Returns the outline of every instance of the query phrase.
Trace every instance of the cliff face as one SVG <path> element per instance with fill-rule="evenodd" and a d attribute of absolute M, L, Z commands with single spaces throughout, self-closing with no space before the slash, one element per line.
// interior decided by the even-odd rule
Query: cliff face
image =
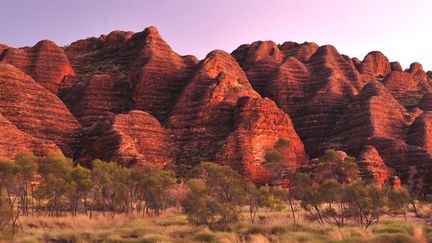
<path fill-rule="evenodd" d="M 36 138 L 20 130 L 13 124 L 4 117 L 5 116 L 0 115 L 0 135 L 2 139 L 0 141 L 0 157 L 5 158 L 13 158 L 17 154 L 24 151 L 30 151 L 39 156 L 44 156 L 51 152 L 62 153 L 60 149 L 56 145 L 56 144 L 50 141 Z"/>
<path fill-rule="evenodd" d="M 274 102 L 266 98 L 258 98 L 242 97 L 238 101 L 234 109 L 234 125 L 232 130 L 226 139 L 226 143 L 221 148 L 217 157 L 218 162 L 230 165 L 238 170 L 243 172 L 250 178 L 255 181 L 266 183 L 275 179 L 280 179 L 275 177 L 294 171 L 307 163 L 308 159 L 304 151 L 304 146 L 297 134 L 288 115 L 279 109 Z M 280 155 L 280 160 L 273 160 L 267 157 L 272 154 Z"/>
<path fill-rule="evenodd" d="M 34 46 L 30 48 L 22 48 L 18 49 L 14 48 L 7 48 L 0 54 L 0 63 L 6 63 L 14 65 L 22 71 L 31 76 L 34 80 L 54 94 L 58 93 L 60 89 L 72 86 L 71 79 L 75 74 L 73 69 L 69 62 L 68 58 L 63 50 L 54 43 L 48 40 L 44 40 L 39 42 Z"/>
<path fill-rule="evenodd" d="M 172 151 L 173 147 L 166 131 L 154 117 L 145 112 L 137 110 L 134 110 L 126 114 L 120 114 L 115 116 L 110 127 L 103 133 L 90 145 L 83 149 L 82 156 L 88 160 L 99 158 L 109 161 L 115 161 L 125 166 L 137 166 L 154 165 L 159 167 L 163 167 L 172 161 Z"/>
<path fill-rule="evenodd" d="M 390 175 L 390 172 L 388 168 L 385 164 L 383 160 L 376 149 L 372 146 L 367 145 L 363 148 L 360 153 L 357 159 L 357 163 L 359 167 L 360 172 L 363 179 L 370 183 L 374 183 L 378 185 L 383 186 L 387 181 Z"/>
<path fill-rule="evenodd" d="M 252 84 L 261 94 L 274 100 L 278 106 L 291 116 L 296 129 L 305 144 L 307 151 L 314 156 L 319 153 L 318 148 L 323 139 L 341 114 L 353 95 L 357 94 L 358 90 L 364 85 L 360 74 L 350 60 L 339 54 L 333 46 L 319 46 L 313 43 L 306 43 L 302 44 L 288 43 L 278 46 L 273 43 L 271 51 L 262 47 L 267 42 L 256 42 L 248 46 L 243 46 L 234 51 L 233 54 L 244 69 Z M 261 58 L 250 58 L 257 56 Z"/>
<path fill-rule="evenodd" d="M 132 101 L 130 94 L 131 90 L 128 83 L 120 81 L 107 74 L 95 74 L 88 80 L 78 82 L 63 98 L 64 101 L 71 111 L 84 127 L 90 127 L 96 124 L 102 120 L 106 120 L 107 114 L 113 113 L 115 114 L 127 112 L 130 108 Z"/>
<path fill-rule="evenodd" d="M 377 81 L 371 81 L 365 86 L 346 108 L 345 112 L 334 125 L 330 133 L 331 137 L 328 144 L 323 144 L 324 147 L 330 147 L 337 146 L 342 149 L 356 155 L 362 147 L 374 138 L 381 137 L 403 140 L 405 135 L 404 133 L 408 126 L 411 116 L 405 108 L 398 103 L 381 83 Z"/>
<path fill-rule="evenodd" d="M 135 60 L 129 73 L 129 79 L 133 88 L 133 96 L 135 103 L 135 108 L 147 111 L 159 119 L 167 118 L 168 113 L 170 112 L 179 94 L 187 84 L 194 70 L 193 70 L 198 61 L 195 57 L 191 56 L 182 57 L 175 53 L 165 41 L 161 37 L 155 28 L 148 28 L 142 33 L 132 36 L 130 45 L 135 45 L 141 43 L 145 43 L 140 52 L 139 57 Z"/>
<path fill-rule="evenodd" d="M 232 53 L 243 69 L 250 80 L 253 87 L 264 96 L 274 100 L 278 106 L 290 116 L 308 154 L 314 157 L 318 156 L 327 148 L 344 150 L 355 156 L 361 156 L 364 146 L 374 146 L 386 165 L 396 170 L 396 174 L 404 180 L 409 166 L 416 166 L 426 173 L 430 173 L 430 156 L 428 150 L 428 124 L 426 115 L 422 115 L 423 110 L 432 110 L 430 79 L 419 63 L 414 63 L 404 72 L 399 62 L 390 62 L 382 53 L 375 51 L 367 54 L 363 60 L 342 55 L 332 46 L 319 46 L 313 43 L 298 44 L 290 41 L 277 46 L 274 42 L 255 42 L 249 45 L 242 45 Z M 361 172 L 371 180 L 381 184 L 382 179 L 373 179 L 370 173 Z M 364 164 L 370 163 L 362 159 Z"/>
<path fill-rule="evenodd" d="M 304 151 L 303 144 L 294 130 L 289 116 L 282 111 L 270 99 L 264 99 L 251 87 L 246 76 L 233 57 L 223 51 L 213 51 L 200 63 L 192 80 L 183 91 L 178 100 L 173 112 L 166 125 L 171 131 L 175 138 L 177 147 L 181 149 L 181 155 L 178 159 L 187 163 L 195 163 L 208 160 L 230 165 L 240 171 L 249 176 L 253 181 L 270 182 L 270 168 L 265 165 L 265 154 L 273 149 L 278 139 L 287 139 L 291 145 L 280 153 L 285 157 L 281 167 L 288 169 L 294 169 L 305 163 L 307 157 Z"/>
<path fill-rule="evenodd" d="M 421 64 L 415 62 L 405 71 L 398 62 L 390 62 L 381 52 L 372 51 L 361 60 L 341 54 L 331 45 L 320 46 L 311 42 L 302 43 L 288 42 L 277 44 L 271 41 L 260 41 L 239 46 L 232 54 L 214 50 L 199 62 L 194 56 L 181 56 L 174 52 L 153 26 L 141 32 L 114 31 L 109 34 L 77 41 L 62 49 L 50 41 L 41 41 L 32 47 L 18 48 L 0 45 L 0 123 L 2 135 L 0 139 L 0 156 L 12 157 L 21 150 L 30 150 L 42 156 L 51 150 L 63 153 L 84 164 L 95 158 L 117 161 L 125 166 L 144 166 L 151 163 L 162 168 L 171 164 L 192 166 L 202 161 L 211 161 L 229 165 L 255 181 L 266 183 L 287 172 L 293 171 L 309 163 L 307 158 L 319 156 L 327 148 L 342 150 L 356 157 L 364 180 L 383 185 L 392 170 L 404 181 L 410 166 L 418 167 L 418 178 L 427 190 L 432 190 L 432 182 L 429 176 L 432 171 L 432 154 L 431 121 L 432 101 L 431 72 L 424 71 Z"/>
<path fill-rule="evenodd" d="M 86 81 L 90 80 L 93 75 L 98 74 L 110 75 L 117 86 L 127 86 L 130 90 L 127 94 L 123 95 L 123 102 L 128 103 L 129 111 L 133 108 L 143 110 L 160 119 L 166 119 L 174 104 L 178 96 L 186 85 L 198 60 L 192 56 L 180 56 L 171 49 L 171 48 L 162 38 L 155 27 L 150 27 L 141 32 L 137 33 L 117 31 L 112 32 L 108 35 L 97 38 L 91 38 L 75 42 L 66 48 L 66 53 L 70 58 L 80 80 Z"/>
<path fill-rule="evenodd" d="M 30 77 L 11 65 L 7 64 L 0 64 L 0 113 L 20 130 L 36 138 L 52 142 L 62 149 L 65 155 L 69 156 L 73 156 L 76 151 L 77 142 L 77 138 L 79 134 L 80 126 L 79 124 L 60 99 L 41 86 Z"/>

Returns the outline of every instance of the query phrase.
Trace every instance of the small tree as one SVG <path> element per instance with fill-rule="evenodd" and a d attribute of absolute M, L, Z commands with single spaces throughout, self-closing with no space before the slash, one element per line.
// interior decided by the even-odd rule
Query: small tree
<path fill-rule="evenodd" d="M 191 189 L 185 202 L 185 210 L 192 222 L 200 224 L 203 223 L 213 227 L 215 222 L 224 228 L 230 223 L 237 222 L 240 215 L 240 210 L 246 199 L 245 183 L 239 174 L 228 166 L 222 166 L 211 163 L 202 163 L 199 168 L 201 180 L 191 180 Z M 204 215 L 200 216 L 198 212 L 200 212 Z M 217 222 L 213 220 L 217 218 Z"/>
<path fill-rule="evenodd" d="M 280 211 L 285 208 L 286 191 L 281 187 L 263 187 L 259 188 L 258 193 L 259 200 L 258 201 L 260 206 L 268 210 L 266 211 Z"/>
<path fill-rule="evenodd" d="M 328 223 L 332 222 L 336 224 L 339 228 L 345 225 L 345 219 L 347 208 L 348 210 L 347 204 L 344 185 L 341 184 L 334 180 L 328 180 L 322 184 L 318 187 L 318 191 L 321 197 L 322 202 L 326 204 L 326 208 L 324 210 L 323 215 Z"/>
<path fill-rule="evenodd" d="M 80 202 L 83 202 L 84 210 L 87 211 L 87 202 L 88 196 L 93 186 L 93 182 L 90 170 L 79 165 L 78 165 L 70 172 L 70 181 L 68 185 L 67 196 L 70 206 L 72 210 L 72 216 L 76 216 L 79 206 Z"/>
<path fill-rule="evenodd" d="M 152 167 L 147 167 L 141 170 L 134 170 L 135 178 L 137 179 L 136 184 L 136 189 L 140 199 L 145 202 L 145 209 L 148 214 L 150 213 L 149 210 L 158 215 L 170 206 L 175 204 L 175 202 L 171 200 L 169 193 L 171 189 L 173 189 L 176 183 L 175 175 L 170 171 L 166 171 L 158 168 Z"/>
<path fill-rule="evenodd" d="M 73 162 L 62 155 L 54 154 L 56 153 L 51 153 L 41 160 L 40 159 L 39 168 L 39 172 L 42 178 L 41 182 L 38 188 L 34 193 L 34 197 L 40 201 L 47 201 L 48 214 L 51 215 L 59 216 L 65 205 L 66 194 L 69 188 L 70 174 L 73 168 Z"/>
<path fill-rule="evenodd" d="M 408 211 L 408 206 L 411 202 L 411 198 L 409 194 L 408 190 L 402 187 L 397 189 L 392 189 L 388 191 L 388 205 L 391 212 L 396 213 L 402 213 L 406 222 L 407 219 L 406 216 L 407 209 Z"/>
<path fill-rule="evenodd" d="M 31 152 L 24 152 L 18 153 L 15 157 L 15 164 L 19 167 L 18 184 L 19 187 L 18 194 L 20 198 L 20 202 L 22 210 L 23 215 L 28 215 L 28 198 L 32 199 L 33 195 L 33 188 L 31 182 L 33 181 L 38 170 L 38 158 Z M 29 190 L 30 192 L 30 198 L 29 195 Z"/>
<path fill-rule="evenodd" d="M 283 181 L 285 172 L 286 174 L 286 159 L 284 155 L 284 150 L 291 145 L 290 140 L 282 138 L 279 138 L 274 144 L 273 148 L 265 151 L 264 161 L 263 165 L 269 170 L 270 175 L 269 179 L 271 183 L 275 183 L 280 184 L 281 181 Z"/>
<path fill-rule="evenodd" d="M 189 192 L 189 188 L 187 184 L 183 181 L 180 181 L 180 182 L 174 185 L 173 187 L 169 188 L 166 194 L 168 194 L 168 200 L 176 207 L 177 211 L 181 212 L 182 208 L 181 206 L 184 201 L 185 201 L 187 197 L 187 193 Z"/>
<path fill-rule="evenodd" d="M 255 223 L 255 218 L 259 208 L 263 208 L 269 211 L 279 211 L 285 208 L 286 192 L 282 187 L 272 187 L 264 186 L 257 189 L 254 184 L 250 182 L 246 182 L 246 201 L 248 202 L 249 210 L 249 214 L 252 225 Z"/>
<path fill-rule="evenodd" d="M 256 215 L 260 207 L 259 192 L 259 191 L 256 187 L 252 182 L 246 182 L 245 187 L 246 192 L 246 196 L 245 198 L 248 204 L 249 210 L 249 217 L 252 224 L 256 223 L 255 222 Z"/>
<path fill-rule="evenodd" d="M 19 172 L 19 168 L 13 161 L 6 159 L 0 159 L 0 207 L 1 207 L 6 204 L 13 208 L 15 203 L 15 199 L 14 195 L 17 190 L 16 185 L 17 185 L 16 181 L 17 175 Z"/>
<path fill-rule="evenodd" d="M 361 183 L 357 183 L 347 188 L 347 199 L 350 205 L 350 210 L 352 215 L 357 217 L 358 224 L 363 227 L 367 228 L 371 225 L 379 221 L 380 216 L 384 209 L 387 203 L 385 190 L 382 188 L 375 185 L 366 185 L 366 186 Z"/>
<path fill-rule="evenodd" d="M 410 204 L 412 205 L 414 212 L 417 217 L 419 216 L 418 213 L 416 204 L 416 200 L 418 200 L 420 196 L 420 192 L 422 191 L 422 182 L 420 178 L 416 177 L 418 172 L 416 167 L 414 166 L 409 166 L 408 171 L 408 177 L 406 187 L 408 193 L 410 197 Z"/>
<path fill-rule="evenodd" d="M 188 214 L 188 219 L 191 223 L 199 225 L 206 225 L 211 227 L 215 224 L 217 217 L 218 212 L 213 204 L 213 198 L 208 192 L 205 181 L 201 179 L 190 179 L 188 182 L 189 190 L 186 199 L 183 203 L 183 207 L 187 216 Z"/>
<path fill-rule="evenodd" d="M 334 149 L 329 149 L 325 151 L 324 155 L 320 157 L 319 162 L 315 167 L 313 173 L 315 181 L 320 184 L 327 180 L 334 180 L 342 184 L 349 184 L 354 182 L 359 179 L 359 170 L 354 158 L 349 156 L 342 158 Z"/>
<path fill-rule="evenodd" d="M 129 196 L 130 170 L 121 166 L 114 162 L 107 162 L 99 160 L 95 160 L 91 163 L 93 164 L 92 175 L 92 179 L 94 183 L 93 192 L 93 204 L 91 208 L 98 202 L 102 203 L 104 213 L 108 209 L 112 218 L 114 218 L 116 212 L 123 210 L 129 205 Z M 92 209 L 90 212 L 90 218 L 92 215 Z"/>
<path fill-rule="evenodd" d="M 291 175 L 291 179 L 289 185 L 286 189 L 286 193 L 287 199 L 289 205 L 293 220 L 293 224 L 297 224 L 299 221 L 300 216 L 298 212 L 296 217 L 297 205 L 294 200 L 302 200 L 303 197 L 312 184 L 312 179 L 311 181 L 310 175 L 304 173 L 298 172 L 295 173 Z"/>
<path fill-rule="evenodd" d="M 324 224 L 325 222 L 323 218 L 320 206 L 322 202 L 322 198 L 318 189 L 318 185 L 313 185 L 309 187 L 304 189 L 299 196 L 299 197 L 301 201 L 300 205 L 309 215 L 311 217 L 315 220 L 320 224 Z"/>
<path fill-rule="evenodd" d="M 19 207 L 15 210 L 16 201 L 17 199 L 16 195 L 20 188 L 17 185 L 17 176 L 19 172 L 20 168 L 13 161 L 6 159 L 0 159 L 0 227 L 3 228 L 12 227 L 12 231 L 14 234 L 17 223 L 20 227 L 21 225 L 19 222 L 19 216 L 21 211 L 21 207 Z"/>

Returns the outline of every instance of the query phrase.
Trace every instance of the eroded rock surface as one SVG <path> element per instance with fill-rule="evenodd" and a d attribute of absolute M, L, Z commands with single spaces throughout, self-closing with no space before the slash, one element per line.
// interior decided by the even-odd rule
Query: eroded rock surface
<path fill-rule="evenodd" d="M 30 150 L 42 155 L 51 150 L 61 152 L 84 164 L 95 158 L 117 161 L 125 166 L 141 166 L 152 164 L 161 167 L 171 164 L 192 166 L 202 161 L 228 164 L 257 182 L 268 183 L 275 178 L 277 166 L 281 166 L 280 172 L 295 170 L 308 163 L 308 157 L 318 157 L 327 149 L 341 150 L 356 157 L 365 180 L 382 185 L 388 176 L 400 178 L 403 184 L 407 179 L 409 167 L 417 167 L 416 178 L 425 190 L 432 191 L 431 124 L 432 98 L 431 71 L 426 71 L 420 63 L 413 63 L 405 71 L 398 62 L 390 61 L 380 51 L 369 52 L 362 60 L 341 54 L 331 45 L 320 46 L 312 42 L 277 44 L 271 41 L 260 41 L 239 46 L 231 55 L 222 51 L 213 51 L 199 62 L 194 56 L 180 56 L 165 42 L 155 27 L 150 27 L 141 32 L 114 31 L 109 34 L 77 41 L 62 49 L 50 41 L 41 41 L 32 47 L 14 48 L 0 44 L 0 124 L 3 136 L 0 140 L 0 156 L 12 157 L 20 150 Z M 278 158 L 277 163 L 270 161 L 269 153 Z"/>
<path fill-rule="evenodd" d="M 54 94 L 58 94 L 59 90 L 63 88 L 68 88 L 72 86 L 73 77 L 75 73 L 70 63 L 68 58 L 62 48 L 58 47 L 54 42 L 48 40 L 44 40 L 39 42 L 34 46 L 30 48 L 5 48 L 0 56 L 0 63 L 7 63 L 15 66 L 22 71 L 30 76 L 41 85 Z"/>
<path fill-rule="evenodd" d="M 376 184 L 382 186 L 386 183 L 390 174 L 389 170 L 385 164 L 383 160 L 376 149 L 372 146 L 365 146 L 361 151 L 357 159 L 357 164 L 358 164 L 361 175 L 365 181 Z"/>
<path fill-rule="evenodd" d="M 20 130 L 36 138 L 53 142 L 62 149 L 65 155 L 69 156 L 73 156 L 76 151 L 77 141 L 81 126 L 75 118 L 60 99 L 33 80 L 31 77 L 25 74 L 15 67 L 8 64 L 0 64 L 0 113 Z"/>

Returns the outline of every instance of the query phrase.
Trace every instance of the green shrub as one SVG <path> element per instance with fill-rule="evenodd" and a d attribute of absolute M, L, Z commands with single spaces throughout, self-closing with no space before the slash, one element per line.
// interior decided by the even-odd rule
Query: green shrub
<path fill-rule="evenodd" d="M 241 216 L 241 207 L 246 199 L 246 192 L 244 182 L 238 172 L 227 166 L 222 166 L 209 162 L 200 164 L 199 169 L 205 176 L 205 180 L 201 179 L 192 179 L 188 181 L 189 189 L 186 198 L 182 203 L 184 210 L 188 217 L 189 222 L 199 225 L 206 225 L 212 228 L 221 228 L 226 229 L 230 224 L 238 222 Z"/>
<path fill-rule="evenodd" d="M 276 150 L 269 150 L 271 151 L 267 151 L 265 155 L 265 160 L 270 163 L 277 162 L 279 162 L 283 160 L 284 158 L 283 154 Z"/>
<path fill-rule="evenodd" d="M 279 138 L 274 147 L 278 149 L 281 148 L 289 146 L 291 144 L 290 140 L 282 138 Z"/>

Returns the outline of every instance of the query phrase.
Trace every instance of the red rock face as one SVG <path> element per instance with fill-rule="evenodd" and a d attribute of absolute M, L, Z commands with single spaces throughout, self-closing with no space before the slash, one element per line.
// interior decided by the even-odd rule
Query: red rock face
<path fill-rule="evenodd" d="M 82 157 L 87 157 L 87 161 L 95 158 L 99 158 L 110 161 L 116 161 L 125 166 L 136 166 L 155 165 L 161 168 L 172 161 L 171 152 L 173 148 L 167 133 L 165 129 L 159 123 L 156 118 L 143 111 L 134 110 L 128 113 L 116 115 L 110 128 L 97 139 L 94 143 L 84 150 Z"/>
<path fill-rule="evenodd" d="M 370 139 L 374 137 L 383 137 L 400 139 L 404 138 L 404 131 L 408 125 L 409 113 L 397 102 L 380 82 L 375 81 L 366 85 L 347 107 L 345 114 L 334 124 L 332 132 L 333 137 L 325 147 L 329 148 L 336 147 L 340 148 L 353 154 L 357 154 L 363 145 L 367 144 Z"/>
<path fill-rule="evenodd" d="M 130 88 L 127 82 L 118 81 L 109 75 L 105 74 L 93 75 L 90 80 L 77 83 L 68 94 L 63 97 L 63 99 L 77 119 L 79 120 L 84 127 L 88 127 L 92 126 L 102 119 L 105 119 L 106 115 L 112 113 L 117 114 L 127 112 L 132 105 L 132 100 L 130 96 L 131 92 Z"/>
<path fill-rule="evenodd" d="M 377 51 L 374 51 L 367 54 L 362 62 L 358 67 L 359 70 L 365 80 L 368 81 L 376 80 L 378 78 L 382 78 L 386 75 L 391 71 L 391 66 L 388 59 L 382 53 Z"/>
<path fill-rule="evenodd" d="M 432 93 L 428 92 L 424 94 L 418 104 L 417 104 L 420 109 L 426 111 L 432 111 Z"/>
<path fill-rule="evenodd" d="M 376 147 L 385 164 L 395 169 L 402 180 L 407 178 L 406 172 L 409 166 L 414 165 L 412 157 L 416 159 L 418 166 L 422 166 L 424 173 L 430 170 L 430 157 L 427 151 L 427 143 L 421 142 L 427 134 L 422 126 L 416 123 L 411 125 L 417 117 L 421 116 L 422 110 L 432 110 L 431 93 L 427 74 L 417 62 L 404 72 L 398 62 L 390 62 L 381 52 L 370 52 L 362 61 L 339 54 L 334 47 L 309 45 L 287 42 L 279 46 L 261 42 L 256 42 L 250 45 L 242 45 L 232 53 L 245 71 L 253 87 L 263 95 L 274 100 L 279 107 L 289 114 L 308 154 L 312 156 L 319 156 L 327 147 L 347 151 L 351 155 L 358 156 L 364 146 L 369 145 Z M 309 50 L 308 55 L 301 57 L 295 55 L 302 46 Z M 260 48 L 261 44 L 268 48 Z M 427 180 L 428 176 L 422 178 Z"/>
<path fill-rule="evenodd" d="M 412 108 L 417 106 L 419 101 L 422 97 L 424 92 L 431 92 L 432 88 L 427 79 L 426 74 L 422 71 L 416 71 L 417 69 L 412 64 L 412 71 L 408 72 L 392 71 L 386 76 L 382 82 L 394 97 L 403 105 L 408 108 Z"/>
<path fill-rule="evenodd" d="M 250 45 L 244 45 L 239 47 L 232 53 L 242 66 L 242 67 L 247 74 L 252 86 L 261 94 L 263 95 L 266 84 L 269 76 L 276 72 L 278 67 L 282 62 L 284 58 L 284 54 L 282 52 L 274 42 L 270 41 L 259 41 L 253 43 Z"/>
<path fill-rule="evenodd" d="M 79 157 L 79 161 L 87 161 L 90 157 L 85 146 L 97 146 L 95 154 L 100 155 L 104 151 L 103 141 L 107 142 L 106 147 L 115 148 L 106 158 L 111 159 L 115 158 L 120 159 L 122 164 L 142 164 L 144 160 L 152 160 L 141 155 L 126 156 L 118 146 L 124 146 L 115 141 L 113 146 L 106 135 L 112 133 L 115 114 L 123 114 L 133 109 L 144 110 L 157 118 L 161 121 L 166 119 L 168 114 L 172 109 L 177 97 L 190 79 L 191 73 L 197 62 L 196 58 L 190 56 L 182 57 L 175 53 L 161 37 L 155 27 L 150 27 L 142 32 L 137 33 L 117 31 L 112 32 L 108 35 L 74 42 L 65 50 L 77 72 L 79 82 L 68 92 L 62 98 L 74 114 L 85 128 L 81 143 L 83 151 Z M 166 164 L 167 158 L 155 163 Z M 145 153 L 160 153 L 149 150 Z M 165 157 L 170 157 L 169 152 Z M 139 150 L 134 154 L 140 154 Z"/>
<path fill-rule="evenodd" d="M 0 44 L 0 55 L 2 55 L 3 51 L 11 47 L 8 46 L 3 44 Z"/>
<path fill-rule="evenodd" d="M 25 133 L 20 130 L 13 124 L 0 114 L 0 157 L 5 158 L 13 158 L 17 154 L 24 151 L 30 151 L 39 156 L 45 156 L 50 152 L 54 152 L 60 154 L 62 153 L 60 149 L 52 142 L 45 140 L 35 138 L 30 135 Z"/>
<path fill-rule="evenodd" d="M 383 81 L 383 83 L 395 98 L 402 98 L 406 92 L 410 92 L 417 91 L 418 87 L 411 75 L 411 74 L 403 72 L 398 71 L 394 71 L 387 75 Z"/>
<path fill-rule="evenodd" d="M 148 112 L 160 120 L 166 119 L 168 114 L 171 110 L 178 96 L 189 80 L 194 68 L 198 61 L 194 56 L 180 56 L 174 52 L 166 42 L 161 37 L 155 27 L 149 27 L 142 32 L 136 33 L 115 31 L 106 36 L 84 40 L 73 43 L 66 50 L 81 80 L 88 80 L 93 74 L 109 74 L 115 81 L 128 82 L 131 90 L 130 96 L 133 100 L 134 109 L 139 109 Z M 126 97 L 124 102 L 128 102 Z"/>
<path fill-rule="evenodd" d="M 361 148 L 365 145 L 370 145 L 376 148 L 383 160 L 386 166 L 393 168 L 395 172 L 403 181 L 407 179 L 409 166 L 421 166 L 423 172 L 418 175 L 420 180 L 429 181 L 426 175 L 431 169 L 430 165 L 431 157 L 427 150 L 427 143 L 423 142 L 428 140 L 426 131 L 427 124 L 424 120 L 419 109 L 409 112 L 403 107 L 391 95 L 381 83 L 377 82 L 371 82 L 363 88 L 359 95 L 355 97 L 353 102 L 349 105 L 346 113 L 335 126 L 333 139 L 325 147 L 330 148 L 334 147 L 341 148 L 353 154 L 362 154 Z M 424 134 L 422 139 L 420 134 Z"/>
<path fill-rule="evenodd" d="M 432 112 L 428 111 L 420 115 L 411 126 L 410 128 L 410 132 L 408 140 L 409 144 L 420 147 L 425 148 L 430 155 L 432 155 Z"/>
<path fill-rule="evenodd" d="M 0 113 L 20 130 L 36 138 L 53 142 L 60 147 L 67 156 L 72 156 L 76 149 L 76 140 L 80 127 L 78 123 L 68 110 L 61 100 L 34 81 L 31 77 L 25 74 L 13 66 L 6 64 L 0 64 Z"/>
<path fill-rule="evenodd" d="M 126 56 L 131 52 L 124 52 L 124 60 L 120 62 L 120 50 L 124 44 L 129 40 L 134 33 L 132 32 L 114 31 L 107 35 L 102 35 L 98 38 L 88 38 L 84 40 L 79 40 L 70 44 L 65 50 L 65 51 L 78 77 L 82 80 L 89 80 L 93 74 L 107 74 L 118 79 L 127 77 L 127 71 L 124 66 L 133 60 L 135 57 L 129 56 L 131 60 Z"/>
<path fill-rule="evenodd" d="M 240 97 L 245 96 L 260 98 L 259 94 L 252 89 L 245 75 L 234 59 L 228 54 L 221 51 L 213 51 L 202 61 L 192 80 L 183 91 L 179 98 L 171 116 L 166 125 L 172 132 L 175 137 L 178 147 L 183 150 L 183 158 L 179 159 L 186 161 L 193 157 L 199 157 L 194 163 L 204 160 L 214 160 L 214 156 L 229 133 L 233 124 L 233 109 Z"/>
<path fill-rule="evenodd" d="M 391 62 L 390 65 L 392 71 L 403 71 L 401 64 L 398 62 Z"/>
<path fill-rule="evenodd" d="M 419 62 L 415 62 L 411 64 L 409 69 L 406 71 L 413 75 L 415 75 L 419 73 L 424 73 L 422 64 L 418 63 Z"/>
<path fill-rule="evenodd" d="M 305 155 L 303 144 L 294 129 L 289 116 L 279 109 L 273 101 L 267 99 L 243 97 L 239 99 L 234 112 L 235 121 L 234 130 L 228 135 L 226 144 L 222 147 L 217 157 L 218 162 L 230 165 L 246 174 L 250 179 L 263 183 L 267 183 L 272 180 L 272 176 L 277 173 L 274 169 L 280 170 L 294 171 L 306 163 L 308 158 Z M 267 153 L 273 152 L 276 151 L 282 155 L 281 161 L 277 161 L 278 165 L 274 168 L 269 163 L 265 158 Z"/>
<path fill-rule="evenodd" d="M 266 183 L 275 179 L 274 166 L 268 161 L 267 151 L 278 153 L 282 172 L 296 169 L 307 163 L 308 156 L 319 156 L 326 148 L 347 151 L 349 155 L 357 157 L 365 179 L 379 184 L 383 183 L 387 167 L 392 168 L 402 183 L 407 179 L 408 168 L 415 165 L 420 173 L 416 177 L 424 186 L 425 190 L 432 191 L 432 166 L 430 128 L 432 105 L 431 71 L 425 72 L 420 63 L 414 63 L 404 72 L 398 62 L 391 62 L 380 52 L 370 52 L 362 61 L 340 54 L 332 45 L 322 46 L 309 42 L 302 43 L 286 42 L 280 45 L 270 41 L 260 41 L 240 46 L 230 55 L 221 51 L 212 51 L 200 64 L 194 56 L 180 56 L 171 49 L 153 26 L 138 33 L 114 31 L 108 35 L 76 41 L 63 50 L 50 41 L 43 41 L 30 48 L 13 48 L 0 44 L 0 62 L 17 66 L 0 65 L 0 121 L 4 138 L 0 140 L 0 155 L 14 155 L 18 150 L 25 149 L 43 155 L 49 150 L 61 149 L 65 155 L 70 156 L 83 164 L 96 157 L 116 161 L 126 166 L 153 164 L 161 167 L 171 163 L 193 165 L 201 161 L 211 161 L 230 165 L 257 182 Z M 279 139 L 288 141 L 288 146 L 279 147 Z M 15 140 L 7 139 L 15 135 Z"/>
<path fill-rule="evenodd" d="M 273 102 L 267 99 L 263 99 L 251 87 L 244 73 L 233 58 L 228 54 L 221 51 L 213 51 L 202 61 L 192 80 L 181 94 L 173 112 L 166 125 L 172 132 L 183 157 L 177 158 L 181 161 L 192 164 L 202 161 L 214 161 L 219 163 L 228 164 L 247 175 L 254 180 L 264 182 L 269 182 L 271 176 L 265 164 L 265 153 L 273 148 L 280 138 L 290 140 L 290 146 L 279 151 L 286 160 L 282 162 L 285 169 L 295 169 L 306 161 L 307 157 L 304 152 L 303 145 L 295 132 L 288 115 L 279 110 Z"/>
<path fill-rule="evenodd" d="M 32 77 L 36 81 L 54 94 L 58 93 L 59 89 L 71 86 L 69 77 L 75 75 L 74 71 L 71 66 L 67 57 L 63 50 L 54 43 L 48 40 L 44 40 L 39 42 L 34 46 L 30 48 L 19 48 L 21 49 L 9 48 L 5 49 L 0 57 L 0 63 L 8 63 L 13 65 Z"/>
<path fill-rule="evenodd" d="M 129 80 L 131 80 L 134 92 L 133 96 L 135 103 L 135 108 L 146 111 L 160 119 L 164 119 L 174 104 L 177 97 L 186 85 L 190 78 L 198 61 L 195 57 L 190 56 L 182 57 L 177 54 L 164 42 L 155 28 L 147 28 L 143 34 L 143 40 L 137 37 L 138 41 L 145 41 L 146 44 L 140 52 L 140 55 L 135 62 L 129 74 Z"/>
<path fill-rule="evenodd" d="M 273 46 L 272 49 L 281 48 L 273 53 L 281 53 L 282 57 L 274 58 L 270 55 L 266 58 L 257 61 L 249 56 L 262 56 L 266 53 L 272 53 L 268 51 L 263 53 L 262 49 L 256 48 L 253 44 L 249 46 L 245 45 L 235 50 L 233 54 L 242 66 L 251 82 L 252 86 L 262 94 L 274 100 L 276 104 L 292 117 L 295 127 L 303 141 L 309 154 L 315 155 L 319 154 L 318 147 L 334 123 L 343 112 L 343 110 L 353 95 L 357 94 L 357 90 L 364 85 L 360 75 L 351 60 L 339 54 L 335 48 L 331 46 L 319 47 L 313 43 L 296 44 L 288 43 L 280 46 Z"/>
<path fill-rule="evenodd" d="M 357 159 L 357 162 L 362 178 L 367 182 L 382 186 L 386 184 L 387 180 L 390 175 L 389 169 L 387 167 L 376 149 L 372 146 L 365 146 L 361 151 Z"/>

